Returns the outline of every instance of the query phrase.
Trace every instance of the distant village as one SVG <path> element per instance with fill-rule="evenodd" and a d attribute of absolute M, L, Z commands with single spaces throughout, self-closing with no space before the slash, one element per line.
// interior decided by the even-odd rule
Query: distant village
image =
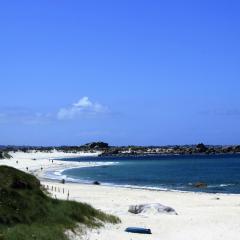
<path fill-rule="evenodd" d="M 111 146 L 107 143 L 103 142 L 93 142 L 78 146 L 60 146 L 56 147 L 52 146 L 51 147 L 27 146 L 0 146 L 0 159 L 7 158 L 11 158 L 8 152 L 24 151 L 22 152 L 39 151 L 46 152 L 57 151 L 70 152 L 74 153 L 81 152 L 100 152 L 100 156 L 119 156 L 142 155 L 176 155 L 207 154 L 235 154 L 240 153 L 240 145 L 219 146 L 209 145 L 205 145 L 201 143 L 194 145 L 189 145 L 157 146 Z"/>

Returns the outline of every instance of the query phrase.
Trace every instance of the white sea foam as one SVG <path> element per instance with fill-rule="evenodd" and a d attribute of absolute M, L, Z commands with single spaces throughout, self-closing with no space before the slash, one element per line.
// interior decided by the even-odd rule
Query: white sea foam
<path fill-rule="evenodd" d="M 73 167 L 71 166 L 72 167 L 67 166 L 67 161 L 64 162 L 66 163 L 64 167 L 65 168 L 54 170 L 46 171 L 43 175 L 44 178 L 55 180 L 60 180 L 64 179 L 71 182 L 82 183 L 90 183 L 90 181 L 82 180 L 83 179 L 73 178 L 68 176 L 62 173 L 65 172 L 63 171 L 74 169 L 78 169 L 91 167 L 97 167 L 115 165 L 119 163 L 120 162 L 75 162 L 77 163 L 81 163 L 81 165 L 77 165 Z"/>

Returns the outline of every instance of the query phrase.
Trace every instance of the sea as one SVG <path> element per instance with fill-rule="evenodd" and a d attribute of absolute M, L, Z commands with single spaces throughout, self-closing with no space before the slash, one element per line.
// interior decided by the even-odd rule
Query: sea
<path fill-rule="evenodd" d="M 64 178 L 69 181 L 91 184 L 96 180 L 103 185 L 111 185 L 130 188 L 139 188 L 163 191 L 187 191 L 200 192 L 215 193 L 240 194 L 240 154 L 222 154 L 220 155 L 174 155 L 130 156 L 93 157 L 62 159 L 64 161 L 71 161 L 101 163 L 97 166 L 68 169 L 61 171 L 59 178 Z M 206 183 L 207 187 L 198 188 L 194 185 L 198 182 Z"/>

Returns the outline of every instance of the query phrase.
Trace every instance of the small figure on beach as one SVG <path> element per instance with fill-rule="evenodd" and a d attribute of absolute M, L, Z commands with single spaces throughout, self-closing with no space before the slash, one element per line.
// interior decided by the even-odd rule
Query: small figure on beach
<path fill-rule="evenodd" d="M 69 189 L 67 195 L 67 200 L 69 200 L 69 196 L 70 194 L 69 193 Z"/>
<path fill-rule="evenodd" d="M 16 162 L 18 165 L 18 160 Z"/>
<path fill-rule="evenodd" d="M 26 167 L 27 172 L 28 171 L 28 167 Z"/>

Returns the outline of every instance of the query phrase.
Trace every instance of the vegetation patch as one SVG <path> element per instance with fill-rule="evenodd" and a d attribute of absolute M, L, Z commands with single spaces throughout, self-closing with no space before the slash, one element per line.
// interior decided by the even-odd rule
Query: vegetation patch
<path fill-rule="evenodd" d="M 13 157 L 7 153 L 9 152 L 0 151 L 0 159 L 9 159 Z"/>
<path fill-rule="evenodd" d="M 0 166 L 0 240 L 26 240 L 30 239 L 47 240 L 66 240 L 67 238 L 64 232 L 68 229 L 74 231 L 78 224 L 91 228 L 100 227 L 106 222 L 111 223 L 119 223 L 120 221 L 117 217 L 107 214 L 95 209 L 89 205 L 72 201 L 66 201 L 53 199 L 46 195 L 41 189 L 39 180 L 31 175 L 10 167 L 4 166 Z"/>

